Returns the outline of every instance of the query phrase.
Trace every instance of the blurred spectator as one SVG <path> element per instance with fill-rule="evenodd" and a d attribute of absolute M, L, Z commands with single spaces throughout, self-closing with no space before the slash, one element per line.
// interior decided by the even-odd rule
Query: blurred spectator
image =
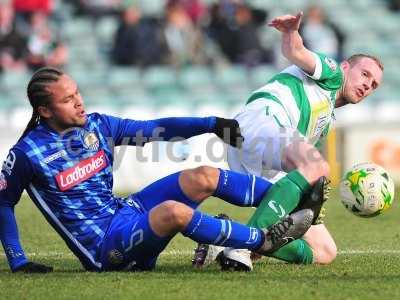
<path fill-rule="evenodd" d="M 255 10 L 245 4 L 238 4 L 232 1 L 223 1 L 212 6 L 210 13 L 211 20 L 208 29 L 211 38 L 215 39 L 223 52 L 232 63 L 239 63 L 251 66 L 261 63 L 273 63 L 273 51 L 262 46 L 259 36 L 258 29 L 264 24 L 267 15 L 265 11 Z"/>
<path fill-rule="evenodd" d="M 114 42 L 114 46 L 111 53 L 113 62 L 118 65 L 136 65 L 145 66 L 153 64 L 159 64 L 163 62 L 166 54 L 166 46 L 163 37 L 159 21 L 151 18 L 142 18 L 141 13 L 137 7 L 132 6 L 125 9 L 121 15 L 120 24 L 115 36 Z"/>
<path fill-rule="evenodd" d="M 46 65 L 54 66 L 60 68 L 67 63 L 68 53 L 66 46 L 53 34 L 48 24 L 48 18 L 44 13 L 36 12 L 31 15 L 30 22 L 30 31 L 28 43 L 28 48 L 29 52 L 28 59 L 28 66 L 33 70 L 35 70 Z"/>
<path fill-rule="evenodd" d="M 237 31 L 236 54 L 234 60 L 234 62 L 242 63 L 250 66 L 259 64 L 260 63 L 272 63 L 273 59 L 272 51 L 268 49 L 263 48 L 258 34 L 258 24 L 256 24 L 254 16 L 254 11 L 249 8 L 248 6 L 243 4 L 244 5 L 239 5 L 236 11 L 235 16 L 236 23 L 238 27 Z"/>
<path fill-rule="evenodd" d="M 388 8 L 394 12 L 399 12 L 400 10 L 400 0 L 387 0 Z"/>
<path fill-rule="evenodd" d="M 17 31 L 14 20 L 14 11 L 11 5 L 4 3 L 0 3 L 0 72 L 7 70 L 11 70 L 25 68 L 25 59 L 27 52 L 27 46 L 26 39 Z"/>
<path fill-rule="evenodd" d="M 41 13 L 49 14 L 52 10 L 54 5 L 53 0 L 13 0 L 13 5 L 16 12 L 25 14 L 26 13 L 43 12 Z"/>
<path fill-rule="evenodd" d="M 49 15 L 53 11 L 54 5 L 54 0 L 12 0 L 16 15 L 16 24 L 18 31 L 27 36 L 30 34 L 30 21 L 32 13 L 40 12 Z"/>
<path fill-rule="evenodd" d="M 203 51 L 203 43 L 202 32 L 198 27 L 194 25 L 187 12 L 182 2 L 178 0 L 169 0 L 166 6 L 166 13 L 165 11 L 166 18 L 164 30 L 165 37 L 169 52 L 168 62 L 176 66 L 180 66 L 188 63 L 195 64 L 199 64 L 206 63 L 207 60 Z"/>
<path fill-rule="evenodd" d="M 321 52 L 340 61 L 343 59 L 343 46 L 345 38 L 344 34 L 340 31 L 338 27 L 332 23 L 327 19 L 323 10 L 320 6 L 316 5 L 308 7 L 305 19 L 300 30 L 306 47 L 316 52 Z"/>
<path fill-rule="evenodd" d="M 75 8 L 75 14 L 80 15 L 87 15 L 92 17 L 96 19 L 103 16 L 112 15 L 117 15 L 121 12 L 123 4 L 127 0 L 66 0 L 73 4 Z"/>
<path fill-rule="evenodd" d="M 199 24 L 201 21 L 206 15 L 207 9 L 206 5 L 201 2 L 201 0 L 182 0 L 183 7 L 184 7 L 188 15 L 191 19 L 194 24 Z"/>

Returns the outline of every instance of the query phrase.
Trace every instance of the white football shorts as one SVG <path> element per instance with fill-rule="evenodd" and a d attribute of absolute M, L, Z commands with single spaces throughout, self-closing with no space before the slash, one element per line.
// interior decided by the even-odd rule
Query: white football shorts
<path fill-rule="evenodd" d="M 269 179 L 276 179 L 276 174 L 280 178 L 286 173 L 282 172 L 282 157 L 283 151 L 287 145 L 291 144 L 295 138 L 301 137 L 296 129 L 290 127 L 289 121 L 285 115 L 280 114 L 279 108 L 273 105 L 266 105 L 265 100 L 258 100 L 257 103 L 247 105 L 243 111 L 238 114 L 235 118 L 239 123 L 244 142 L 241 149 L 232 147 L 228 147 L 227 158 L 230 169 L 242 173 L 265 177 Z"/>

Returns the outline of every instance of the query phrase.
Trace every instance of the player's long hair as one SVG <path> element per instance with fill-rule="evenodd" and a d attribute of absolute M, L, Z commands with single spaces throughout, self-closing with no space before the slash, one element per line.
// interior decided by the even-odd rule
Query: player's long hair
<path fill-rule="evenodd" d="M 28 98 L 33 110 L 32 116 L 25 129 L 21 137 L 22 138 L 39 124 L 40 120 L 40 116 L 38 110 L 38 106 L 44 106 L 48 105 L 51 101 L 52 94 L 48 91 L 48 85 L 52 83 L 57 81 L 64 73 L 56 68 L 48 67 L 43 67 L 34 73 L 29 83 L 28 82 L 27 92 Z"/>

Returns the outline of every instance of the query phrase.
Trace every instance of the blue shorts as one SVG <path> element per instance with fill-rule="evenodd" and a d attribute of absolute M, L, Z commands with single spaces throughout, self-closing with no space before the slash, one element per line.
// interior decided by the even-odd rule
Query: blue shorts
<path fill-rule="evenodd" d="M 199 204 L 189 199 L 184 193 L 179 186 L 179 179 L 180 171 L 163 178 L 149 185 L 139 192 L 130 196 L 120 204 L 120 206 L 112 220 L 110 226 L 104 239 L 101 251 L 100 258 L 104 271 L 119 270 L 127 269 L 141 271 L 154 269 L 158 256 L 165 248 L 173 236 L 159 238 L 152 230 L 149 223 L 149 210 L 165 201 L 170 200 L 178 201 L 196 209 Z"/>

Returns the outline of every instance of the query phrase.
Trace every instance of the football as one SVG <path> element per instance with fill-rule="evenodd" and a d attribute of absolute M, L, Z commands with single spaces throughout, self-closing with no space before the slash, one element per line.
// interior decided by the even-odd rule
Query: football
<path fill-rule="evenodd" d="M 372 163 L 362 163 L 354 166 L 344 174 L 340 184 L 340 190 L 341 200 L 346 209 L 358 216 L 363 217 L 372 217 L 380 214 L 386 210 L 392 205 L 394 197 L 394 184 L 392 179 L 386 170 L 380 166 Z"/>

